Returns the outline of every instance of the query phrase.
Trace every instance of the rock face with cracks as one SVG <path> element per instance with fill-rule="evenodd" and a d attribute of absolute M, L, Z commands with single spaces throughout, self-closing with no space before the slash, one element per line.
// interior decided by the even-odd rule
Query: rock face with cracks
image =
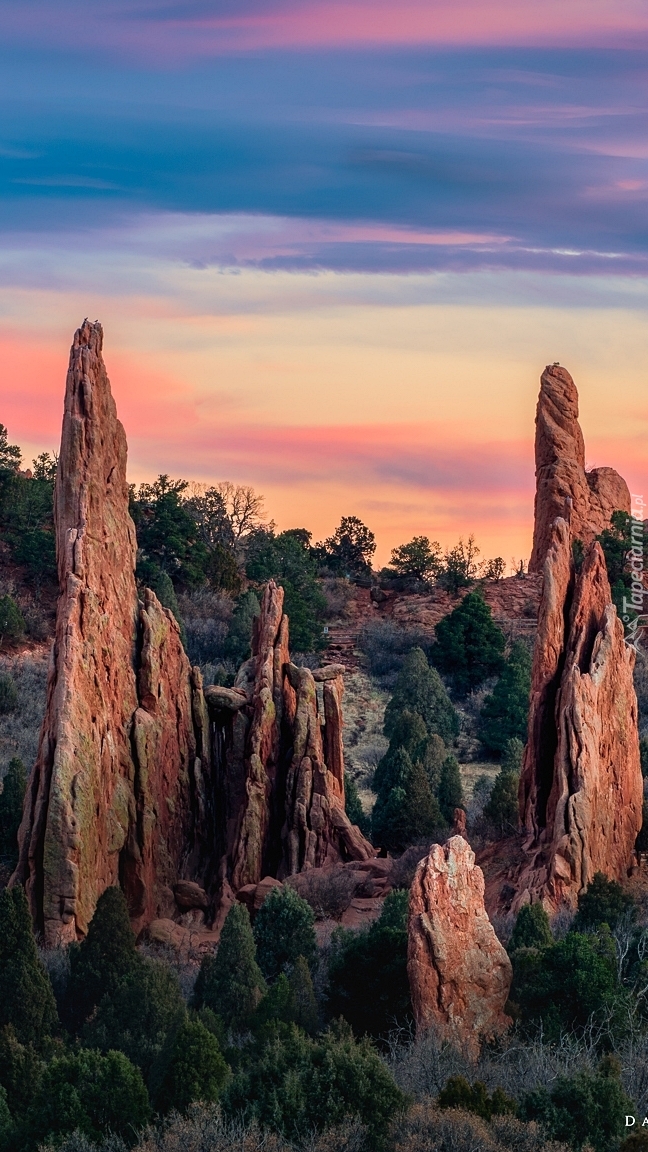
<path fill-rule="evenodd" d="M 375 856 L 374 850 L 345 814 L 342 726 L 343 666 L 333 664 L 314 671 L 291 664 L 289 649 L 289 621 L 283 610 L 283 590 L 271 580 L 266 586 L 254 632 L 252 658 L 239 669 L 233 689 L 208 688 L 205 693 L 216 732 L 216 777 L 221 781 L 223 821 L 221 839 L 224 849 L 220 870 L 222 885 L 234 891 L 259 882 L 263 876 L 283 877 L 346 860 L 364 860 Z"/>
<path fill-rule="evenodd" d="M 598 871 L 617 881 L 626 876 L 642 821 L 642 779 L 640 766 L 637 703 L 633 682 L 634 652 L 624 641 L 624 630 L 613 605 L 603 552 L 596 541 L 588 548 L 579 573 L 575 574 L 568 525 L 560 518 L 554 522 L 546 559 L 537 639 L 533 664 L 528 737 L 520 783 L 520 818 L 526 833 L 526 861 L 516 882 L 515 910 L 527 901 L 541 900 L 550 912 L 565 904 L 574 908 L 578 895 Z"/>
<path fill-rule="evenodd" d="M 613 468 L 604 467 L 585 472 L 585 446 L 578 419 L 578 394 L 572 378 L 564 368 L 555 365 L 546 367 L 542 375 L 536 417 L 535 455 L 536 472 L 535 522 L 532 554 L 529 563 L 529 572 L 542 572 L 545 558 L 551 541 L 553 521 L 559 517 L 567 521 L 572 539 L 580 539 L 586 546 L 609 525 L 612 512 L 619 510 L 630 512 L 630 495 L 626 482 Z"/>
<path fill-rule="evenodd" d="M 192 777 L 196 764 L 191 675 L 175 619 L 148 590 L 139 604 L 135 582 L 136 539 L 128 508 L 125 432 L 117 417 L 103 358 L 101 325 L 85 321 L 74 337 L 67 379 L 61 447 L 55 489 L 55 523 L 60 591 L 46 705 L 36 764 L 30 778 L 19 839 L 19 861 L 13 881 L 25 884 L 36 925 L 50 945 L 84 935 L 100 894 L 107 886 L 122 883 L 135 927 L 155 917 L 161 890 L 177 880 L 191 852 L 195 801 Z"/>
<path fill-rule="evenodd" d="M 410 892 L 408 926 L 408 972 L 413 1008 L 417 1029 L 432 1029 L 438 1036 L 474 1056 L 478 1054 L 481 1038 L 488 1039 L 505 1031 L 512 1022 L 504 1012 L 512 977 L 511 963 L 490 922 L 484 906 L 484 879 L 481 869 L 475 865 L 475 855 L 464 837 L 454 835 L 443 845 L 434 845 L 428 857 L 419 863 Z"/>

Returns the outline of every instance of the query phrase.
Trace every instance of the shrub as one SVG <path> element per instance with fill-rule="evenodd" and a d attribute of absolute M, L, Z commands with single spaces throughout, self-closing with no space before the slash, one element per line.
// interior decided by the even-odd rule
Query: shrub
<path fill-rule="evenodd" d="M 40 1045 L 46 1042 L 58 1023 L 55 1001 L 47 975 L 38 957 L 29 908 L 24 890 L 19 886 L 0 891 L 0 1029 L 11 1024 L 20 1043 Z"/>
<path fill-rule="evenodd" d="M 510 739 L 526 740 L 531 682 L 531 658 L 527 646 L 521 642 L 516 642 L 505 664 L 501 675 L 492 693 L 486 697 L 480 713 L 480 737 L 486 750 L 501 755 Z"/>
<path fill-rule="evenodd" d="M 417 713 L 423 720 L 428 734 L 437 733 L 443 740 L 450 741 L 457 735 L 459 727 L 458 718 L 442 682 L 436 670 L 430 667 L 423 651 L 419 648 L 415 648 L 406 657 L 396 683 L 392 697 L 388 704 L 385 712 L 384 731 L 387 738 L 391 737 L 401 713 L 405 710 Z"/>
<path fill-rule="evenodd" d="M 452 594 L 456 596 L 461 588 L 469 586 L 477 576 L 478 571 L 477 558 L 480 550 L 476 545 L 474 537 L 471 535 L 465 543 L 461 537 L 456 545 L 445 553 L 442 569 L 439 578 L 439 583 Z"/>
<path fill-rule="evenodd" d="M 515 1115 L 517 1111 L 517 1104 L 515 1100 L 507 1096 L 501 1088 L 496 1088 L 490 1096 L 485 1085 L 482 1081 L 476 1081 L 472 1086 L 463 1076 L 457 1075 L 449 1078 L 437 1099 L 437 1106 L 442 1109 L 455 1108 L 474 1113 L 484 1119 L 490 1121 L 494 1115 Z"/>
<path fill-rule="evenodd" d="M 10 762 L 2 783 L 2 790 L 0 794 L 0 856 L 15 862 L 17 856 L 17 835 L 22 817 L 23 804 L 26 787 L 26 773 L 22 762 L 19 758 L 13 757 Z"/>
<path fill-rule="evenodd" d="M 77 1129 L 93 1140 L 100 1141 L 105 1133 L 112 1132 L 121 1137 L 129 1144 L 135 1143 L 137 1131 L 145 1125 L 150 1115 L 148 1096 L 140 1071 L 120 1052 L 111 1052 L 106 1055 L 87 1050 L 81 1050 L 77 1053 L 54 1058 L 46 1067 L 27 1116 L 26 1126 L 32 1145 L 57 1141 L 60 1137 Z"/>
<path fill-rule="evenodd" d="M 582 1071 L 571 1077 L 560 1076 L 551 1088 L 541 1088 L 526 1095 L 522 1103 L 522 1111 L 526 1118 L 539 1121 L 549 1137 L 566 1142 L 574 1149 L 580 1149 L 589 1144 L 598 1152 L 606 1152 L 616 1147 L 624 1132 L 624 1115 L 633 1113 L 633 1105 L 625 1093 L 620 1081 L 620 1068 L 612 1056 L 602 1060 L 597 1073 Z"/>
<path fill-rule="evenodd" d="M 5 640 L 14 641 L 22 637 L 25 629 L 25 623 L 22 615 L 16 603 L 11 596 L 7 594 L 0 598 L 0 648 Z"/>
<path fill-rule="evenodd" d="M 479 593 L 468 593 L 457 607 L 437 624 L 435 629 L 436 639 L 431 656 L 433 663 L 442 671 L 450 676 L 455 690 L 462 696 L 480 687 L 486 679 L 502 671 L 505 636 L 493 621 L 490 608 Z"/>
<path fill-rule="evenodd" d="M 341 865 L 323 869 L 311 869 L 291 877 L 287 881 L 311 907 L 314 911 L 316 920 L 328 918 L 339 918 L 349 905 L 355 893 L 357 885 L 357 878 L 350 869 Z"/>
<path fill-rule="evenodd" d="M 556 1039 L 562 1032 L 584 1028 L 591 1018 L 609 1014 L 613 1025 L 620 1020 L 620 1014 L 627 999 L 618 981 L 614 949 L 612 940 L 570 932 L 563 940 L 546 949 L 520 948 L 512 954 L 513 977 L 510 998 L 519 1008 L 522 1023 L 534 1026 L 542 1022 L 544 1033 L 550 1039 Z"/>
<path fill-rule="evenodd" d="M 620 884 L 608 878 L 601 872 L 595 874 L 586 891 L 578 896 L 578 909 L 572 928 L 576 932 L 592 931 L 606 923 L 612 930 L 625 915 L 630 915 L 632 919 L 636 919 L 637 909 L 636 904 L 632 896 L 624 891 Z"/>
<path fill-rule="evenodd" d="M 540 949 L 554 945 L 548 915 L 541 903 L 537 902 L 522 907 L 517 915 L 514 927 L 508 945 L 508 950 L 511 954 L 519 948 L 531 948 Z"/>
<path fill-rule="evenodd" d="M 118 887 L 109 887 L 100 896 L 86 937 L 80 944 L 70 949 L 70 979 L 68 989 L 68 998 L 73 1025 L 78 1028 L 89 1016 L 105 995 L 111 995 L 122 981 L 139 963 L 134 934 L 130 925 L 125 897 Z"/>
<path fill-rule="evenodd" d="M 18 1040 L 13 1026 L 9 1025 L 0 1030 L 0 1083 L 6 1091 L 12 1118 L 18 1125 L 22 1125 L 34 1095 L 39 1085 L 46 1064 L 33 1044 L 21 1044 Z"/>
<path fill-rule="evenodd" d="M 317 951 L 317 945 L 314 928 L 314 913 L 310 906 L 291 885 L 286 885 L 271 891 L 256 915 L 253 931 L 259 966 L 266 980 L 273 981 L 289 965 L 293 965 L 299 956 L 304 957 L 310 965 L 314 962 Z"/>
<path fill-rule="evenodd" d="M 326 1126 L 334 1126 L 355 1117 L 368 1126 L 371 1148 L 382 1148 L 389 1122 L 405 1103 L 405 1098 L 394 1082 L 385 1065 L 368 1041 L 355 1042 L 349 1028 L 337 1025 L 315 1041 L 293 1026 L 283 1025 L 267 1038 L 247 1065 L 235 1077 L 225 1096 L 225 1106 L 230 1115 L 240 1113 L 293 1139 L 303 1138 Z"/>
<path fill-rule="evenodd" d="M 640 759 L 642 775 L 645 779 L 648 775 L 648 737 L 643 737 L 640 741 Z"/>
<path fill-rule="evenodd" d="M 429 645 L 429 640 L 420 631 L 401 627 L 390 619 L 378 618 L 369 621 L 364 627 L 359 639 L 359 646 L 367 658 L 369 669 L 373 675 L 391 679 L 401 668 L 408 653 L 416 646 L 425 650 Z"/>
<path fill-rule="evenodd" d="M 245 1027 L 249 1022 L 266 989 L 265 982 L 256 960 L 256 949 L 248 911 L 242 904 L 235 903 L 230 910 L 224 924 L 217 953 L 203 958 L 194 993 L 194 1006 L 198 1009 L 205 1007 L 210 1009 L 223 1019 L 226 1025 L 238 1029 Z"/>

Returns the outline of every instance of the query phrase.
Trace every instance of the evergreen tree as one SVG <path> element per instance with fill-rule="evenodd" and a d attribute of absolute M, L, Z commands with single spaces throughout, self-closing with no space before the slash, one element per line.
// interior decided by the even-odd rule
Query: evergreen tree
<path fill-rule="evenodd" d="M 592 1148 L 597 1152 L 605 1152 L 618 1148 L 620 1140 L 625 1133 L 624 1118 L 635 1111 L 633 1104 L 624 1091 L 620 1078 L 620 1066 L 614 1057 L 607 1056 L 602 1060 L 596 1073 L 584 1069 L 573 1076 L 559 1076 L 549 1088 L 542 1087 L 527 1094 L 522 1103 L 522 1114 L 525 1119 L 539 1122 L 549 1139 L 560 1141 L 574 1149 Z"/>
<path fill-rule="evenodd" d="M 138 961 L 127 973 L 113 990 L 103 997 L 96 1012 L 83 1030 L 84 1045 L 106 1052 L 113 1050 L 122 1051 L 141 1071 L 145 1081 L 149 1083 L 151 1071 L 165 1046 L 169 1036 L 176 1033 L 186 1014 L 178 979 L 175 973 L 162 961 L 138 957 Z"/>
<path fill-rule="evenodd" d="M 420 843 L 433 834 L 434 830 L 443 825 L 444 819 L 437 800 L 432 794 L 425 771 L 420 761 L 412 761 L 406 750 L 400 747 L 393 755 L 390 776 L 384 781 L 375 803 L 372 815 L 372 840 L 389 851 L 400 853 L 414 843 Z"/>
<path fill-rule="evenodd" d="M 435 626 L 436 642 L 432 650 L 432 660 L 439 669 L 450 676 L 455 690 L 462 696 L 480 687 L 487 678 L 501 672 L 503 665 L 502 655 L 505 647 L 505 636 L 493 621 L 491 611 L 480 593 L 474 592 L 466 595 L 458 606 Z"/>
<path fill-rule="evenodd" d="M 21 760 L 15 757 L 10 760 L 7 772 L 2 783 L 2 790 L 0 794 L 0 857 L 6 858 L 13 862 L 17 859 L 17 835 L 22 816 L 23 801 L 26 788 L 26 773 Z"/>
<path fill-rule="evenodd" d="M 8 1106 L 6 1090 L 0 1084 L 0 1149 L 4 1150 L 9 1148 L 14 1134 L 14 1123 Z"/>
<path fill-rule="evenodd" d="M 458 762 L 453 755 L 448 755 L 442 765 L 438 793 L 438 801 L 441 814 L 448 823 L 452 824 L 454 817 L 454 810 L 464 806 L 463 792 Z"/>
<path fill-rule="evenodd" d="M 618 882 L 608 879 L 603 873 L 597 872 L 585 891 L 578 896 L 578 910 L 572 926 L 574 932 L 584 932 L 596 930 L 603 924 L 607 924 L 612 931 L 620 920 L 627 916 L 633 922 L 637 917 L 637 906 L 632 896 L 624 890 Z"/>
<path fill-rule="evenodd" d="M 405 750 L 411 761 L 420 760 L 425 758 L 429 738 L 424 720 L 418 712 L 406 708 L 397 714 L 391 727 L 389 748 L 377 765 L 373 781 L 373 787 L 377 792 L 392 786 L 398 775 L 399 768 L 394 768 L 395 757 L 399 750 Z"/>
<path fill-rule="evenodd" d="M 550 946 L 554 943 L 550 928 L 549 916 L 540 902 L 535 903 L 524 905 L 518 913 L 508 946 L 508 950 L 511 954 L 519 948 L 532 948 L 541 949 Z"/>
<path fill-rule="evenodd" d="M 58 1022 L 55 1000 L 48 977 L 38 957 L 29 909 L 24 891 L 20 886 L 0 891 L 0 1028 L 11 1025 L 19 1042 L 25 1044 L 43 1045 L 51 1035 Z"/>
<path fill-rule="evenodd" d="M 423 720 L 428 734 L 436 733 L 448 742 L 458 734 L 458 717 L 451 703 L 445 688 L 436 670 L 430 667 L 422 649 L 414 648 L 405 658 L 397 679 L 393 695 L 386 708 L 384 726 L 384 731 L 387 738 L 391 738 L 401 713 L 405 710 L 418 713 Z"/>
<path fill-rule="evenodd" d="M 527 646 L 521 642 L 515 642 L 500 677 L 492 693 L 486 697 L 480 713 L 480 738 L 487 752 L 501 754 L 510 739 L 526 740 L 531 682 L 531 657 Z"/>
<path fill-rule="evenodd" d="M 218 1041 L 199 1019 L 185 1018 L 171 1036 L 163 1056 L 163 1071 L 154 1097 L 158 1110 L 165 1113 L 173 1109 L 184 1111 L 192 1102 L 213 1103 L 217 1101 L 229 1077 L 230 1070 L 221 1052 Z"/>
<path fill-rule="evenodd" d="M 42 1055 L 38 1052 L 33 1044 L 21 1044 L 18 1040 L 13 1026 L 8 1025 L 0 1030 L 0 1084 L 6 1091 L 12 1118 L 19 1126 L 23 1122 L 34 1095 L 39 1086 L 45 1065 Z"/>
<path fill-rule="evenodd" d="M 240 595 L 236 603 L 230 624 L 229 632 L 224 647 L 225 655 L 238 664 L 242 663 L 251 656 L 251 639 L 254 618 L 260 614 L 260 603 L 255 593 L 251 589 Z"/>
<path fill-rule="evenodd" d="M 256 960 L 256 949 L 247 908 L 239 903 L 235 903 L 230 910 L 224 924 L 217 953 L 203 958 L 194 994 L 194 1004 L 196 1008 L 207 1007 L 221 1017 L 227 1027 L 241 1028 L 246 1026 L 265 991 L 265 981 Z"/>
<path fill-rule="evenodd" d="M 68 997 L 74 1027 L 79 1027 L 85 1021 L 104 996 L 114 993 L 121 980 L 135 968 L 139 961 L 124 895 L 119 888 L 110 887 L 100 895 L 86 938 L 78 945 L 70 949 L 70 963 L 71 967 Z"/>
<path fill-rule="evenodd" d="M 402 545 L 392 550 L 390 564 L 398 576 L 423 581 L 432 580 L 440 573 L 442 566 L 441 546 L 436 542 L 430 542 L 429 538 L 424 536 L 416 536 L 407 544 Z"/>
<path fill-rule="evenodd" d="M 0 597 L 0 648 L 5 640 L 13 641 L 18 639 L 23 636 L 25 628 L 25 623 L 21 613 L 14 599 L 9 594 Z"/>
<path fill-rule="evenodd" d="M 301 955 L 296 959 L 289 977 L 289 984 L 291 995 L 291 1009 L 293 1022 L 309 1035 L 315 1035 L 318 1029 L 318 1009 L 311 974 L 307 960 Z"/>
<path fill-rule="evenodd" d="M 343 576 L 356 577 L 371 574 L 371 559 L 376 549 L 375 536 L 357 516 L 343 517 L 333 536 L 316 546 L 315 552 L 317 557 L 329 567 Z"/>
<path fill-rule="evenodd" d="M 276 536 L 270 529 L 256 531 L 252 536 L 247 549 L 246 573 L 250 579 L 260 582 L 275 578 L 284 590 L 284 610 L 290 619 L 290 635 L 292 649 L 304 652 L 316 651 L 325 647 L 322 624 L 326 611 L 326 600 L 317 581 L 317 564 L 310 548 L 311 534 L 305 529 L 291 529 Z"/>
<path fill-rule="evenodd" d="M 314 913 L 311 907 L 288 883 L 281 888 L 273 889 L 260 908 L 255 918 L 254 931 L 259 966 L 266 980 L 273 981 L 289 965 L 294 964 L 300 955 L 312 964 L 317 954 L 317 946 L 314 925 Z"/>
<path fill-rule="evenodd" d="M 519 773 L 503 766 L 497 775 L 488 801 L 484 808 L 484 817 L 495 826 L 499 835 L 506 835 L 517 829 L 519 821 L 519 804 L 518 800 L 519 778 Z"/>
<path fill-rule="evenodd" d="M 361 831 L 367 838 L 370 834 L 371 819 L 364 812 L 355 780 L 349 774 L 345 772 L 345 811 L 351 823 L 359 827 Z"/>

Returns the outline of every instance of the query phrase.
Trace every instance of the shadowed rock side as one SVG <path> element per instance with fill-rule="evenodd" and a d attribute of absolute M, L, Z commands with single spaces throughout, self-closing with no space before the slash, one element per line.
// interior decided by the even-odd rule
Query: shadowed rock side
<path fill-rule="evenodd" d="M 481 869 L 475 865 L 475 855 L 465 839 L 455 834 L 443 846 L 434 845 L 428 857 L 419 863 L 410 892 L 408 926 L 408 972 L 413 1008 L 417 1029 L 432 1029 L 438 1037 L 454 1044 L 472 1056 L 478 1055 L 481 1038 L 490 1038 L 505 1031 L 512 1022 L 504 1012 L 512 977 L 511 963 L 490 922 L 484 907 L 484 879 Z"/>
<path fill-rule="evenodd" d="M 639 752 L 637 704 L 633 683 L 634 652 L 624 641 L 624 631 L 613 604 L 602 550 L 597 542 L 589 546 L 579 574 L 574 573 L 568 526 L 558 518 L 552 528 L 552 536 L 544 568 L 544 584 L 533 664 L 529 732 L 520 785 L 520 818 L 527 835 L 527 860 L 516 883 L 515 910 L 529 900 L 542 900 L 550 912 L 565 904 L 574 908 L 578 895 L 599 870 L 616 881 L 624 878 L 630 865 L 636 837 L 642 822 L 642 782 Z"/>
<path fill-rule="evenodd" d="M 125 433 L 117 417 L 103 360 L 101 325 L 85 321 L 74 337 L 67 379 L 61 446 L 55 491 L 55 521 L 60 591 L 46 705 L 37 760 L 29 782 L 19 840 L 19 862 L 12 881 L 25 884 L 35 922 L 49 945 L 83 936 L 100 894 L 107 886 L 120 882 L 126 890 L 135 927 L 155 916 L 160 888 L 176 880 L 192 847 L 190 775 L 196 752 L 189 668 L 172 615 L 147 590 L 144 604 L 139 606 L 134 575 L 136 551 L 135 528 L 128 513 Z"/>
<path fill-rule="evenodd" d="M 342 724 L 343 666 L 333 664 L 313 672 L 290 663 L 288 618 L 283 614 L 283 590 L 271 580 L 265 589 L 253 639 L 253 657 L 239 669 L 233 689 L 210 686 L 204 691 L 214 726 L 214 772 L 220 791 L 220 822 L 214 837 L 223 847 L 219 877 L 224 894 L 258 882 L 267 875 L 283 878 L 311 867 L 319 867 L 349 859 L 362 860 L 374 857 L 375 851 L 345 814 Z"/>
<path fill-rule="evenodd" d="M 529 572 L 542 572 L 551 539 L 553 521 L 559 516 L 568 522 L 572 539 L 581 539 L 586 546 L 609 525 L 612 513 L 617 510 L 631 511 L 630 495 L 626 482 L 614 469 L 606 467 L 585 471 L 585 446 L 578 420 L 578 394 L 572 378 L 564 368 L 554 365 L 546 368 L 542 375 L 536 415 L 535 455 L 536 469 L 535 523 L 532 554 L 529 563 Z"/>

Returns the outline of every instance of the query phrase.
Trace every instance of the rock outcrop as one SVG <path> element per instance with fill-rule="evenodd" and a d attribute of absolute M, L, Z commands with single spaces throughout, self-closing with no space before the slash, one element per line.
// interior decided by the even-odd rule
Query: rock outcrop
<path fill-rule="evenodd" d="M 109 884 L 123 884 L 135 927 L 155 917 L 162 890 L 177 880 L 191 851 L 194 808 L 191 779 L 196 757 L 190 669 L 174 618 L 148 590 L 140 605 L 135 584 L 136 539 L 128 508 L 125 434 L 117 416 L 102 356 L 102 326 L 85 321 L 74 337 L 67 380 L 61 446 L 55 490 L 55 523 L 60 590 L 45 712 L 36 764 L 30 778 L 19 839 L 19 862 L 13 881 L 25 884 L 36 924 L 50 945 L 84 935 L 99 895 Z"/>
<path fill-rule="evenodd" d="M 239 670 L 233 688 L 203 687 L 200 669 L 190 667 L 175 618 L 147 588 L 139 600 L 135 580 L 136 538 L 128 507 L 125 433 L 118 420 L 103 359 L 101 325 L 85 322 L 75 335 L 67 379 L 62 438 L 55 490 L 55 518 L 60 591 L 45 713 L 36 763 L 29 781 L 19 839 L 19 863 L 11 882 L 25 884 L 36 926 L 50 945 L 83 937 L 99 896 L 111 884 L 123 887 L 135 930 L 156 924 L 155 932 L 183 942 L 182 949 L 199 950 L 201 931 L 212 947 L 237 891 L 266 877 L 280 878 L 347 860 L 368 860 L 376 853 L 345 814 L 342 730 L 343 667 L 336 663 L 312 672 L 290 662 L 288 617 L 283 613 L 283 590 L 270 580 L 255 625 L 251 658 Z"/>
<path fill-rule="evenodd" d="M 617 510 L 630 511 L 630 495 L 626 482 L 613 468 L 603 467 L 586 472 L 584 439 L 578 421 L 578 394 L 572 378 L 564 368 L 555 365 L 546 367 L 542 375 L 536 417 L 535 455 L 536 470 L 535 522 L 532 554 L 529 563 L 529 572 L 542 572 L 551 539 L 553 521 L 560 516 L 568 523 L 572 540 L 580 539 L 586 546 L 609 525 L 612 513 Z"/>
<path fill-rule="evenodd" d="M 490 922 L 484 907 L 484 878 L 469 844 L 460 836 L 453 836 L 443 846 L 433 845 L 429 856 L 418 865 L 410 893 L 408 925 L 408 972 L 413 1008 L 417 1029 L 432 1029 L 440 1039 L 447 1040 L 474 1057 L 478 1054 L 480 1041 L 504 1032 L 512 1022 L 504 1012 L 512 977 L 511 963 Z"/>
<path fill-rule="evenodd" d="M 579 573 L 575 573 L 568 525 L 560 518 L 554 522 L 544 567 L 543 591 L 533 666 L 528 740 L 520 783 L 520 820 L 526 832 L 526 862 L 517 881 L 513 909 L 528 901 L 542 900 L 550 912 L 565 904 L 574 908 L 579 894 L 599 870 L 615 881 L 625 878 L 631 862 L 635 839 L 642 822 L 642 781 L 639 753 L 637 702 L 633 682 L 634 653 L 624 640 L 624 629 L 613 605 L 603 552 L 596 541 L 588 548 Z"/>
<path fill-rule="evenodd" d="M 253 639 L 253 657 L 239 669 L 233 689 L 208 688 L 204 691 L 216 733 L 214 772 L 219 786 L 221 821 L 215 837 L 222 846 L 220 881 L 236 892 L 269 876 L 284 878 L 310 868 L 319 868 L 347 860 L 367 860 L 376 852 L 345 814 L 342 726 L 343 666 L 333 664 L 314 671 L 290 663 L 289 622 L 283 611 L 283 590 L 271 580 L 265 589 Z"/>

